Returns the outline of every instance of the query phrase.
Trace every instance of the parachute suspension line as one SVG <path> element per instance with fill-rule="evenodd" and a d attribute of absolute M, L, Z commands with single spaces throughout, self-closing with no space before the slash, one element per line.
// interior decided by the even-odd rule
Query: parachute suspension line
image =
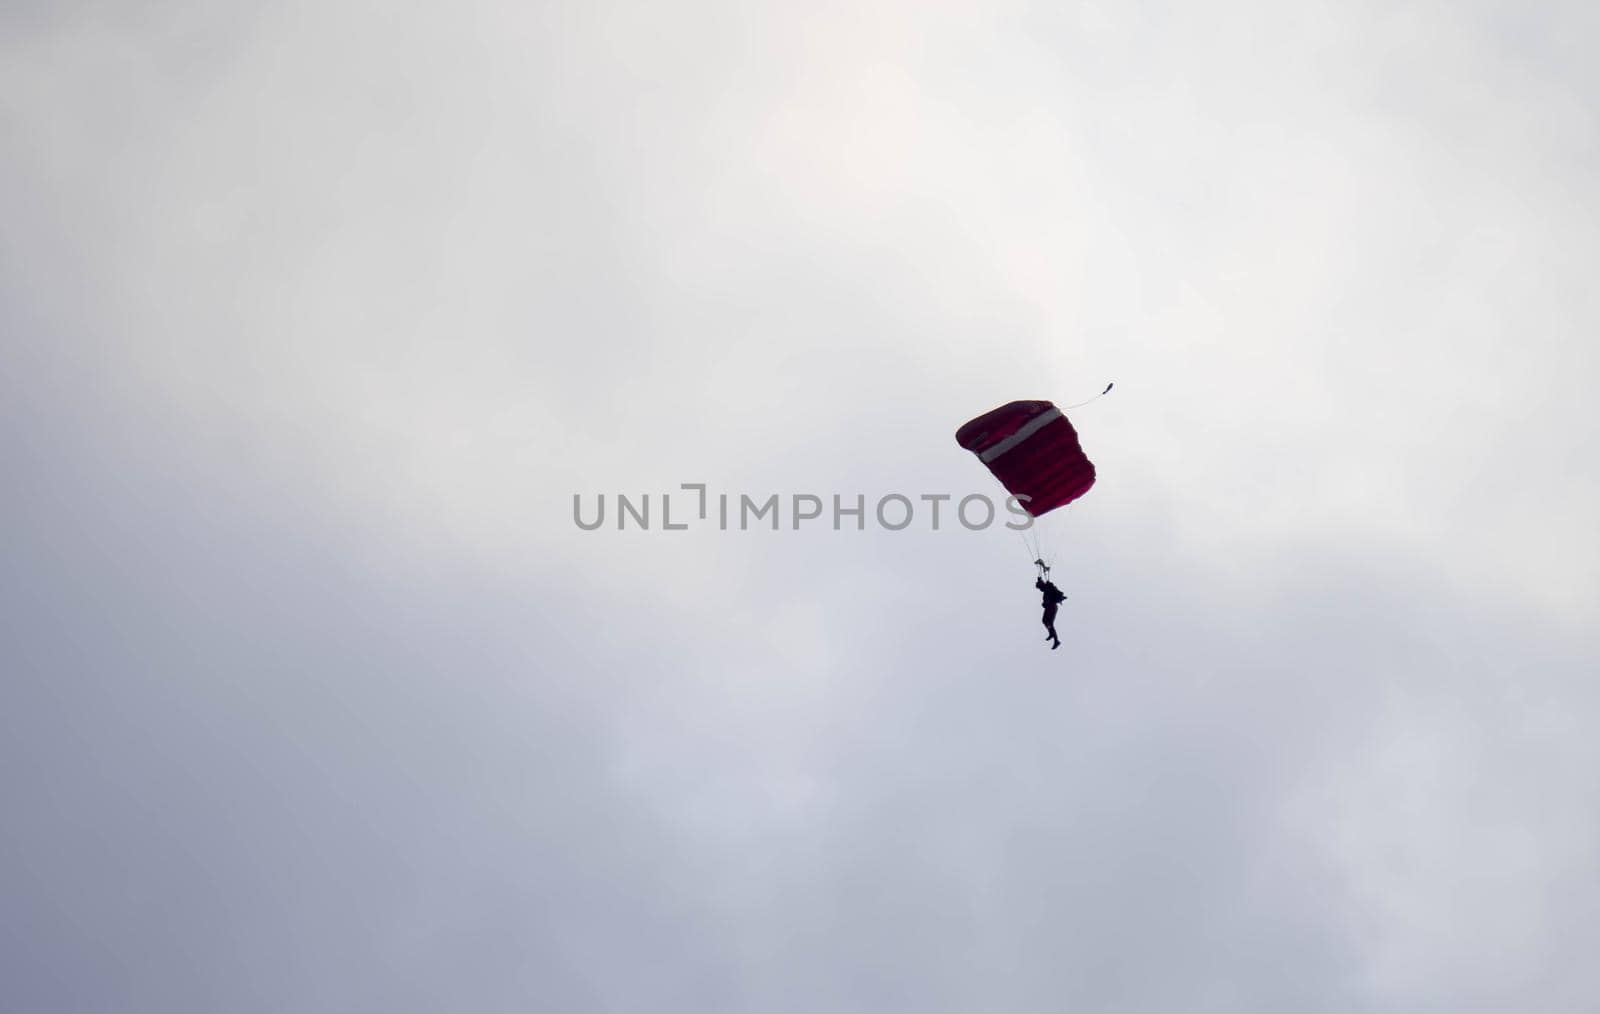
<path fill-rule="evenodd" d="M 1038 558 L 1038 554 L 1030 544 L 1028 537 L 1026 532 L 1019 532 L 1018 534 L 1023 543 L 1026 555 L 1030 562 L 1035 562 Z"/>
<path fill-rule="evenodd" d="M 1027 528 L 1020 530 L 1018 534 L 1022 541 L 1029 561 L 1034 562 L 1041 559 L 1041 550 L 1039 540 L 1039 519 L 1030 516 L 1031 523 Z M 997 477 L 992 477 L 995 486 L 1009 497 L 1011 493 Z"/>
<path fill-rule="evenodd" d="M 1098 394 L 1091 398 L 1073 405 L 1065 406 L 1062 411 L 1072 410 L 1089 404 L 1108 394 L 1114 386 L 1114 382 L 1107 384 L 1105 388 Z"/>
<path fill-rule="evenodd" d="M 1046 534 L 1041 527 L 1036 524 L 1034 538 L 1035 562 L 1041 565 L 1044 569 L 1047 580 L 1050 567 L 1049 560 L 1053 551 L 1052 540 L 1046 538 Z"/>
<path fill-rule="evenodd" d="M 1029 528 L 1019 533 L 1022 537 L 1031 563 L 1042 566 L 1043 552 L 1037 521 Z"/>

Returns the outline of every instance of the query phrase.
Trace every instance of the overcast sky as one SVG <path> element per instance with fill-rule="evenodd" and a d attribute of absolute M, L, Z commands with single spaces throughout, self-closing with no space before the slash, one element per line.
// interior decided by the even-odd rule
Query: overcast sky
<path fill-rule="evenodd" d="M 1597 102 L 1598 7 L 1581 2 L 633 4 L 25 3 L 0 15 L 0 1008 L 31 1012 L 1330 1012 L 1592 1012 L 1600 995 L 1600 529 Z M 1059 652 L 1045 648 L 1025 545 L 1013 532 L 909 529 L 765 531 L 579 531 L 572 502 L 707 483 L 712 494 L 964 495 L 996 488 L 953 431 L 1008 399 L 1083 400 L 1111 381 L 1114 394 L 1073 414 L 1101 482 L 1042 531 L 1065 592 Z"/>

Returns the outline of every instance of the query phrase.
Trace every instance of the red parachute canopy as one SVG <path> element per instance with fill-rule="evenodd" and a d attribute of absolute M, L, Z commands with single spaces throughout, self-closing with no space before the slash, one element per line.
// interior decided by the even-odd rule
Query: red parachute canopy
<path fill-rule="evenodd" d="M 984 414 L 962 425 L 955 435 L 959 445 L 975 453 L 1009 492 L 1018 497 L 1027 512 L 1036 517 L 1076 500 L 1093 486 L 1096 476 L 1095 467 L 1082 450 L 1077 432 L 1062 412 L 1048 401 L 1015 401 Z"/>

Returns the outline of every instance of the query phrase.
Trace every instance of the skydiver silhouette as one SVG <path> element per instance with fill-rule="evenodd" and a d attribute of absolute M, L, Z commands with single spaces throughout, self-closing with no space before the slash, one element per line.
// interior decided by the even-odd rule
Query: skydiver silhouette
<path fill-rule="evenodd" d="M 1059 604 L 1067 598 L 1054 584 L 1043 576 L 1036 578 L 1035 586 L 1042 594 L 1043 615 L 1042 620 L 1047 632 L 1046 640 L 1051 641 L 1052 650 L 1059 648 L 1060 640 L 1055 629 L 1054 624 Z"/>

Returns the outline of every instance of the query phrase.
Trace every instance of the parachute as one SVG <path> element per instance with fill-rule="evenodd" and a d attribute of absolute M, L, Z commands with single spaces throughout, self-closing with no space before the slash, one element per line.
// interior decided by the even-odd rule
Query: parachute
<path fill-rule="evenodd" d="M 1088 492 L 1096 480 L 1096 469 L 1082 449 L 1077 432 L 1062 411 L 1048 401 L 1014 401 L 972 419 L 958 429 L 955 440 L 963 448 L 973 452 L 1009 493 L 1013 494 L 1028 513 L 1036 518 L 1073 502 Z"/>
<path fill-rule="evenodd" d="M 1097 469 L 1084 452 L 1077 432 L 1061 409 L 1047 401 L 1013 401 L 966 422 L 955 432 L 958 445 L 974 453 L 1028 514 L 1036 519 L 1076 501 L 1094 487 Z M 1043 620 L 1052 650 L 1061 645 L 1054 626 L 1057 607 L 1066 597 L 1050 580 L 1049 554 L 1044 550 L 1037 527 L 1031 524 L 1019 533 L 1039 573 L 1034 585 L 1043 593 Z M 1113 385 L 1109 383 L 1101 393 L 1088 401 L 1068 406 L 1075 409 L 1109 393 Z"/>

